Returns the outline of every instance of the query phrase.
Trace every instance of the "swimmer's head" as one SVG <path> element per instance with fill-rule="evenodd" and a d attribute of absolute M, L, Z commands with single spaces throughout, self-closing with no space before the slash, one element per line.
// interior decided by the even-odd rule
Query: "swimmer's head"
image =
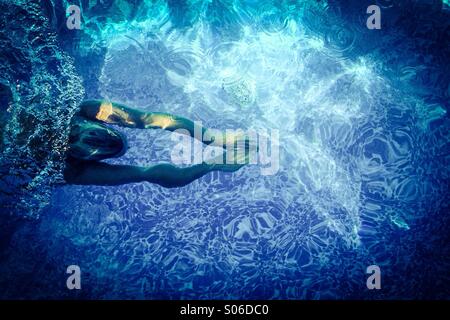
<path fill-rule="evenodd" d="M 82 121 L 72 125 L 69 141 L 69 156 L 77 159 L 89 161 L 97 161 L 109 158 L 120 157 L 127 151 L 127 143 L 125 137 L 118 132 L 109 128 L 87 121 Z"/>

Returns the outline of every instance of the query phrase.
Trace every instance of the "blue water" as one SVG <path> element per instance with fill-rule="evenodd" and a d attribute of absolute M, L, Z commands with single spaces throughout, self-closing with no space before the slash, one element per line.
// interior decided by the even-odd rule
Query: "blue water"
<path fill-rule="evenodd" d="M 421 299 L 450 298 L 449 190 L 450 124 L 448 115 L 450 91 L 449 48 L 450 8 L 441 1 L 142 1 L 70 1 L 82 7 L 82 30 L 68 30 L 65 25 L 67 1 L 53 0 L 35 6 L 32 1 L 2 1 L 2 85 L 10 90 L 6 148 L 2 152 L 2 169 L 8 165 L 10 176 L 1 179 L 0 298 L 177 299 Z M 280 169 L 275 175 L 263 176 L 258 166 L 248 166 L 235 173 L 212 173 L 181 189 L 167 189 L 147 183 L 110 187 L 63 185 L 61 174 L 69 120 L 83 98 L 105 98 L 149 111 L 165 111 L 197 120 L 212 128 L 274 129 L 280 132 Z M 174 143 L 167 131 L 120 129 L 128 138 L 130 148 L 124 156 L 107 162 L 140 165 L 169 161 Z M 374 2 L 382 8 L 382 30 L 366 29 L 366 8 Z M 66 267 L 75 264 L 82 269 L 82 291 L 66 289 Z M 366 268 L 374 264 L 382 268 L 382 290 L 368 290 Z M 10 18 L 22 22 L 11 28 Z M 40 157 L 29 151 L 37 145 Z M 40 20 L 39 29 L 31 26 Z"/>

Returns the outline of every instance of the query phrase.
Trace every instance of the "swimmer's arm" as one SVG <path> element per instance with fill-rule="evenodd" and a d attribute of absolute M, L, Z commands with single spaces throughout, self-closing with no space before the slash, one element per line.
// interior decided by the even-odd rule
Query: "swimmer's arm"
<path fill-rule="evenodd" d="M 97 100 L 87 100 L 82 103 L 80 107 L 80 115 L 90 119 L 131 128 L 148 129 L 162 129 L 172 131 L 179 129 L 183 129 L 187 131 L 185 134 L 195 137 L 194 133 L 197 132 L 202 136 L 206 129 L 190 120 L 182 117 L 166 113 L 154 112 L 147 112 L 131 108 L 119 103 Z"/>
<path fill-rule="evenodd" d="M 170 131 L 174 131 L 178 130 L 177 132 L 194 138 L 199 140 L 204 144 L 217 146 L 226 148 L 228 143 L 233 145 L 241 136 L 232 136 L 221 139 L 214 139 L 204 140 L 203 137 L 208 129 L 195 122 L 183 117 L 171 114 L 158 112 L 147 112 L 131 108 L 122 104 L 113 102 L 98 100 L 87 100 L 82 103 L 80 107 L 80 115 L 90 119 L 131 128 L 148 129 L 162 129 Z"/>

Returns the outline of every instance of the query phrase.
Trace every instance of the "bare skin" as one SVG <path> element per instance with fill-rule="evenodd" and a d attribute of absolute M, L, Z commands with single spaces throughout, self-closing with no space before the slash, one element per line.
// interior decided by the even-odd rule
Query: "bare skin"
<path fill-rule="evenodd" d="M 124 127 L 142 129 L 162 129 L 172 131 L 183 128 L 185 132 L 194 138 L 194 130 L 204 133 L 206 129 L 198 126 L 191 120 L 171 114 L 154 112 L 146 112 L 128 107 L 119 103 L 97 100 L 87 100 L 82 103 L 79 111 L 72 122 L 70 143 L 65 174 L 66 183 L 81 185 L 117 185 L 147 181 L 169 188 L 184 186 L 212 171 L 220 171 L 233 172 L 241 168 L 243 164 L 211 164 L 203 163 L 181 168 L 166 163 L 145 167 L 126 165 L 112 165 L 100 161 L 104 159 L 122 156 L 126 149 L 126 141 L 122 135 L 104 124 L 116 125 Z M 202 143 L 215 145 L 214 141 Z M 223 143 L 217 146 L 226 147 Z"/>

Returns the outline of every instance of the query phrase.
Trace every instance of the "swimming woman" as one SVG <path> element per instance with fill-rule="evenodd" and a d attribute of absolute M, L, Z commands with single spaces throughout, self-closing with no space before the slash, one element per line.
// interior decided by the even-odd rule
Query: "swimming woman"
<path fill-rule="evenodd" d="M 81 104 L 79 110 L 72 120 L 69 138 L 69 145 L 64 176 L 67 183 L 82 185 L 117 185 L 145 181 L 158 184 L 168 188 L 184 186 L 212 171 L 222 171 L 233 172 L 244 166 L 240 164 L 210 164 L 203 162 L 199 164 L 181 168 L 170 164 L 161 164 L 145 167 L 126 165 L 113 165 L 100 161 L 105 159 L 119 157 L 126 153 L 127 145 L 124 135 L 104 124 L 116 125 L 130 128 L 147 129 L 162 129 L 172 131 L 180 129 L 194 137 L 194 130 L 199 130 L 203 133 L 208 129 L 202 128 L 196 128 L 197 124 L 185 118 L 165 113 L 146 112 L 131 108 L 121 104 L 107 101 L 93 100 L 87 100 Z"/>

